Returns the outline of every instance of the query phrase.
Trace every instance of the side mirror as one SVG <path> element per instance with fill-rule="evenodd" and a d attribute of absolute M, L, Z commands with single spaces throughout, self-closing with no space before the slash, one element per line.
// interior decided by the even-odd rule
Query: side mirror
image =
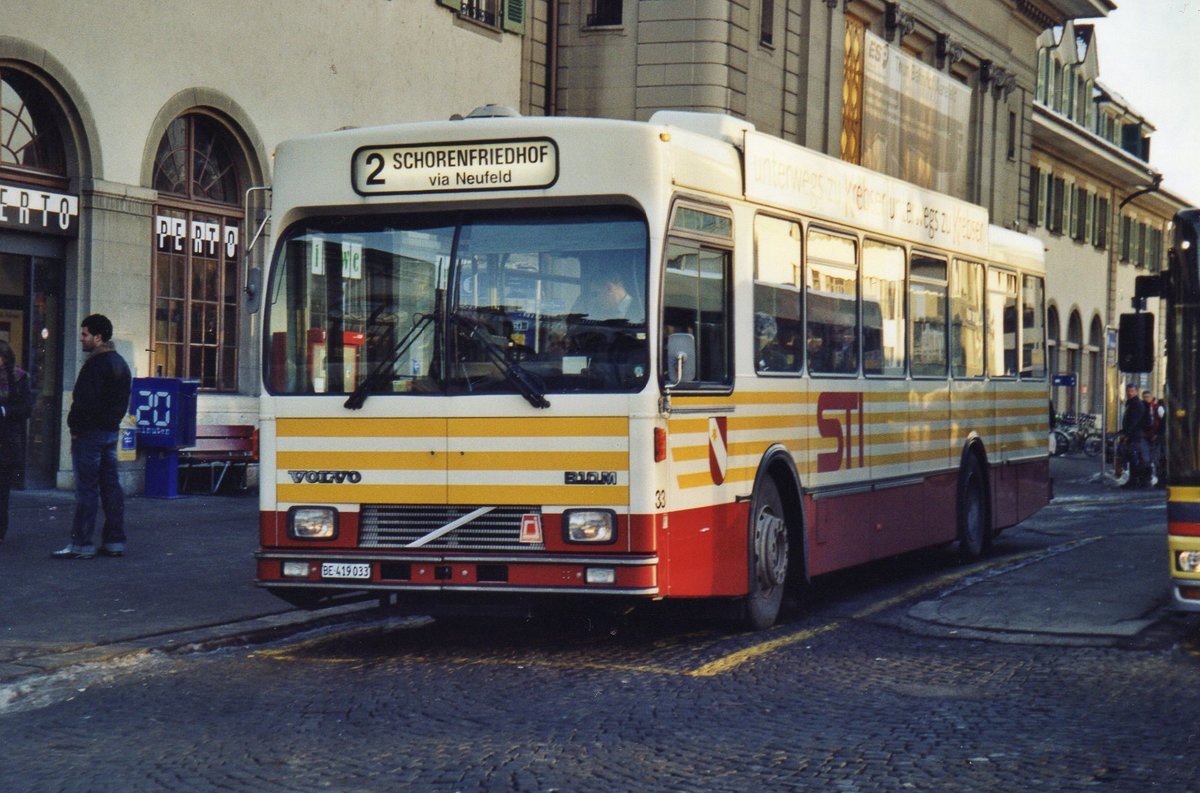
<path fill-rule="evenodd" d="M 1118 352 L 1118 367 L 1120 371 L 1131 373 L 1150 373 L 1154 367 L 1154 332 L 1153 325 L 1154 315 L 1149 313 L 1121 314 L 1119 321 Z"/>
<path fill-rule="evenodd" d="M 261 306 L 261 296 L 262 274 L 261 268 L 254 267 L 247 270 L 247 275 L 246 284 L 244 288 L 245 300 L 245 306 L 247 313 L 252 314 L 257 313 Z"/>
<path fill-rule="evenodd" d="M 673 333 L 668 337 L 665 366 L 668 376 L 672 378 L 667 384 L 667 388 L 672 388 L 696 380 L 696 344 L 695 337 L 689 333 Z"/>

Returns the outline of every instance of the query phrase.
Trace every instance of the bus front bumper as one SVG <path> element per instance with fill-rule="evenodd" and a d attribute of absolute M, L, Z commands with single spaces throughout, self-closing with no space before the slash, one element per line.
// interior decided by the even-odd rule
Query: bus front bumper
<path fill-rule="evenodd" d="M 301 550 L 264 551 L 257 552 L 257 584 L 268 589 L 400 592 L 408 591 L 503 592 L 532 594 L 573 593 L 651 597 L 659 596 L 657 556 L 545 555 L 534 558 L 509 555 L 388 555 L 349 553 L 314 553 Z"/>

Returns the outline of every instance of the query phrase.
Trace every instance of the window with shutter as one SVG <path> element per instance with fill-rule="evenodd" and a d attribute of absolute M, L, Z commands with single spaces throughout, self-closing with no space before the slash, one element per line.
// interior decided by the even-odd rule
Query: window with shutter
<path fill-rule="evenodd" d="M 504 4 L 503 21 L 503 29 L 509 32 L 520 34 L 525 33 L 525 24 L 526 4 L 525 0 L 505 0 Z"/>

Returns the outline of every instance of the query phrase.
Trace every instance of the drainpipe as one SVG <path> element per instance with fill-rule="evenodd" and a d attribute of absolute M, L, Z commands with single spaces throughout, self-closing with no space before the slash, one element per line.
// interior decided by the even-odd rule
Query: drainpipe
<path fill-rule="evenodd" d="M 549 0 L 547 11 L 546 62 L 546 83 L 545 116 L 557 116 L 557 53 L 557 21 L 559 0 Z"/>

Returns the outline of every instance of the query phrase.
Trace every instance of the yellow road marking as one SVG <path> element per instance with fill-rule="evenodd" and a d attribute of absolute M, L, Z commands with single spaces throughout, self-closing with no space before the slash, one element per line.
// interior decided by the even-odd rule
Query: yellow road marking
<path fill-rule="evenodd" d="M 992 569 L 1018 564 L 1045 553 L 1049 549 L 1041 549 L 998 560 L 993 564 L 948 573 L 928 582 L 910 588 L 888 599 L 874 603 L 851 614 L 849 618 L 836 620 L 814 628 L 809 628 L 772 637 L 728 654 L 689 670 L 646 664 L 625 664 L 600 661 L 557 661 L 541 659 L 503 659 L 454 656 L 446 657 L 407 655 L 406 660 L 424 663 L 440 662 L 461 665 L 525 666 L 546 668 L 583 669 L 669 676 L 712 677 L 730 672 L 746 664 L 782 649 L 840 629 L 850 622 L 862 620 L 908 601 L 921 597 L 975 575 L 979 575 Z M 252 655 L 280 661 L 315 661 L 332 664 L 363 663 L 363 658 L 302 656 L 305 650 L 328 642 L 330 637 L 323 635 L 282 648 L 255 651 Z M 379 631 L 381 626 L 375 625 L 340 634 L 339 637 Z"/>

